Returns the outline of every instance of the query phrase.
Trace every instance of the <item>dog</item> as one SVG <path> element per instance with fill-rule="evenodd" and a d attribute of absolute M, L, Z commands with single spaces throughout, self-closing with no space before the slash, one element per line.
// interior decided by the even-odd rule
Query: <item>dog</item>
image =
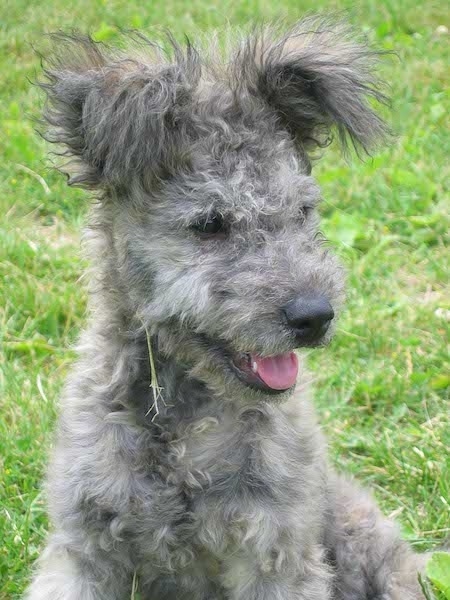
<path fill-rule="evenodd" d="M 400 539 L 396 526 L 382 516 L 369 495 L 330 467 L 295 349 L 325 345 L 331 337 L 344 290 L 344 272 L 318 232 L 319 190 L 310 172 L 315 150 L 327 146 L 334 130 L 341 142 L 369 152 L 385 136 L 387 128 L 372 106 L 385 100 L 374 72 L 379 55 L 355 39 L 348 27 L 325 18 L 307 18 L 283 35 L 270 28 L 255 29 L 224 58 L 214 43 L 201 52 L 188 41 L 181 46 L 169 35 L 164 49 L 133 33 L 132 50 L 113 50 L 79 34 L 56 35 L 56 50 L 45 66 L 47 140 L 63 146 L 71 161 L 61 169 L 69 174 L 69 183 L 97 192 L 88 237 L 92 264 L 88 326 L 81 338 L 78 361 L 65 389 L 47 488 L 52 530 L 26 598 L 30 600 L 127 600 L 138 592 L 143 600 L 418 600 L 421 596 L 417 575 L 425 562 Z"/>

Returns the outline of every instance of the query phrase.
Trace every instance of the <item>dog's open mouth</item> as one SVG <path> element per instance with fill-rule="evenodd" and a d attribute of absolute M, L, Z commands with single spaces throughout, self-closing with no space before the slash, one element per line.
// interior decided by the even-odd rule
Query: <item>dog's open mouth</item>
<path fill-rule="evenodd" d="M 295 385 L 298 373 L 298 360 L 295 352 L 287 352 L 277 355 L 263 358 L 255 354 L 245 353 L 241 353 L 232 359 L 232 365 L 235 372 L 241 381 L 252 387 L 271 393 L 280 393 L 289 389 Z"/>

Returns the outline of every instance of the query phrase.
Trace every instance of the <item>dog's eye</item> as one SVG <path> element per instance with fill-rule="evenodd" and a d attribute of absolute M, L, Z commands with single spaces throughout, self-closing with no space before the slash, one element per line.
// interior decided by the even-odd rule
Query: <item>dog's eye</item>
<path fill-rule="evenodd" d="M 192 227 L 196 233 L 206 236 L 212 236 L 225 233 L 225 227 L 223 217 L 219 215 L 209 216 L 204 219 L 200 219 L 193 224 Z"/>
<path fill-rule="evenodd" d="M 306 205 L 301 207 L 299 212 L 299 216 L 301 221 L 305 221 L 312 213 L 314 211 L 314 207 Z"/>

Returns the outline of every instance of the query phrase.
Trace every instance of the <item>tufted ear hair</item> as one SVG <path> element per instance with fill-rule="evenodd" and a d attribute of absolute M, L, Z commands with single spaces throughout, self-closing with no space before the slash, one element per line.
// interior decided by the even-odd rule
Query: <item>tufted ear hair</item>
<path fill-rule="evenodd" d="M 274 41 L 273 32 L 265 30 L 252 36 L 240 51 L 236 61 L 236 80 L 240 80 L 252 96 L 259 96 L 276 112 L 282 125 L 289 130 L 306 149 L 329 144 L 331 131 L 336 128 L 340 140 L 345 150 L 349 138 L 357 149 L 361 146 L 368 154 L 374 145 L 385 137 L 387 129 L 381 118 L 372 109 L 371 100 L 388 104 L 386 96 L 381 92 L 374 71 L 380 53 L 370 50 L 365 44 L 356 42 L 350 28 L 344 24 L 327 19 L 310 17 L 301 22 L 286 35 Z"/>
<path fill-rule="evenodd" d="M 66 148 L 58 154 L 72 158 L 62 169 L 70 173 L 69 184 L 92 188 L 124 183 L 135 174 L 156 172 L 163 163 L 171 160 L 175 143 L 174 139 L 182 126 L 183 112 L 200 77 L 200 67 L 196 51 L 188 43 L 184 51 L 170 38 L 172 53 L 168 58 L 165 52 L 138 35 L 139 51 L 134 58 L 112 50 L 86 36 L 75 34 L 53 34 L 54 52 L 44 63 L 45 81 L 39 84 L 48 94 L 44 117 L 46 128 L 43 137 Z"/>

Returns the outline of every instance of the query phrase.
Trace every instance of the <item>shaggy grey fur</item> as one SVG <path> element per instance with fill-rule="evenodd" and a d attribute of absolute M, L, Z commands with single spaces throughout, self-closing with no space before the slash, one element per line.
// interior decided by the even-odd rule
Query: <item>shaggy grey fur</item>
<path fill-rule="evenodd" d="M 79 360 L 64 392 L 56 445 L 47 481 L 52 531 L 27 596 L 27 600 L 127 600 L 136 583 L 144 600 L 408 600 L 421 597 L 415 576 L 422 563 L 399 538 L 395 526 L 381 516 L 370 497 L 328 467 L 323 440 L 306 391 L 304 373 L 297 388 L 271 395 L 238 377 L 233 363 L 246 352 L 269 357 L 303 345 L 325 343 L 331 334 L 303 343 L 282 316 L 282 307 L 297 297 L 325 296 L 336 311 L 343 289 L 343 273 L 317 233 L 319 191 L 310 173 L 310 151 L 327 143 L 331 129 L 367 150 L 384 135 L 384 128 L 367 99 L 383 100 L 372 74 L 377 55 L 351 39 L 346 27 L 308 18 L 284 36 L 267 29 L 253 33 L 225 62 L 215 50 L 199 52 L 188 43 L 183 48 L 171 40 L 168 54 L 136 35 L 132 54 L 112 50 L 81 36 L 57 36 L 57 52 L 46 68 L 48 139 L 64 144 L 71 158 L 69 182 L 100 191 L 88 234 L 92 266 L 89 326 L 81 339 Z M 219 224 L 217 233 L 207 233 L 207 222 Z"/>

